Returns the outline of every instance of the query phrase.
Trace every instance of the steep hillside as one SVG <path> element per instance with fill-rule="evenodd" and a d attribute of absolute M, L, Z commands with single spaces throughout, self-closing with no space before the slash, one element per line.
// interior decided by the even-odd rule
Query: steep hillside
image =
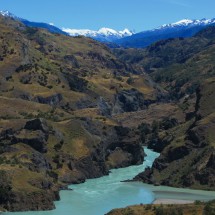
<path fill-rule="evenodd" d="M 204 81 L 197 90 L 197 97 L 194 111 L 187 114 L 186 122 L 178 124 L 172 120 L 168 120 L 160 122 L 151 126 L 145 124 L 141 126 L 142 131 L 145 135 L 146 142 L 152 148 L 158 151 L 161 150 L 161 155 L 155 161 L 151 169 L 149 168 L 142 173 L 135 177 L 135 180 L 140 180 L 145 183 L 151 183 L 157 185 L 164 185 L 176 187 L 187 187 L 195 189 L 215 190 L 215 138 L 214 134 L 215 124 L 214 116 L 215 84 L 215 78 L 213 77 Z M 147 214 L 151 215 L 155 214 L 182 214 L 186 215 L 190 214 L 214 214 L 214 201 L 205 203 L 197 202 L 193 204 L 179 205 L 145 205 L 131 206 L 126 208 L 113 210 L 107 215 L 128 214 L 138 215 Z M 150 133 L 150 129 L 152 129 L 154 128 L 152 136 Z"/>
<path fill-rule="evenodd" d="M 139 127 L 142 142 L 151 148 L 161 153 L 161 155 L 154 163 L 152 168 L 137 176 L 135 179 L 150 183 L 166 185 L 178 187 L 186 187 L 215 190 L 215 175 L 214 168 L 215 164 L 214 155 L 215 151 L 213 129 L 214 131 L 214 93 L 215 87 L 214 83 L 215 69 L 214 63 L 215 55 L 215 27 L 209 27 L 191 38 L 181 39 L 183 38 L 163 40 L 156 43 L 145 49 L 117 49 L 113 51 L 121 59 L 132 65 L 137 70 L 147 73 L 169 93 L 169 99 L 175 102 L 185 115 L 184 121 L 177 117 L 172 115 L 163 119 L 159 117 L 150 121 L 145 120 Z"/>
<path fill-rule="evenodd" d="M 148 76 L 142 75 L 126 64 L 117 59 L 106 46 L 88 38 L 80 37 L 73 38 L 63 35 L 51 33 L 42 29 L 30 28 L 11 18 L 0 16 L 0 117 L 0 210 L 45 210 L 54 208 L 53 200 L 59 200 L 59 189 L 64 188 L 70 183 L 79 183 L 88 178 L 98 177 L 108 173 L 110 168 L 116 168 L 141 163 L 145 157 L 139 141 L 139 137 L 133 128 L 124 127 L 113 117 L 127 112 L 144 111 L 148 103 L 148 98 L 152 102 L 165 95 L 165 91 L 158 87 Z"/>
<path fill-rule="evenodd" d="M 214 119 L 215 79 L 212 78 L 205 81 L 200 86 L 197 91 L 197 98 L 194 112 L 189 114 L 189 117 L 186 122 L 166 131 L 163 138 L 158 140 L 154 145 L 164 144 L 163 139 L 170 140 L 165 142 L 165 146 L 159 158 L 154 163 L 152 169 L 148 169 L 143 173 L 136 177 L 136 179 L 140 179 L 148 183 L 152 183 L 172 186 L 177 187 L 190 187 L 198 189 L 202 189 L 215 190 L 215 158 L 215 150 L 214 127 L 215 129 Z"/>
<path fill-rule="evenodd" d="M 185 39 L 181 38 L 164 40 L 158 42 L 145 49 L 115 49 L 114 52 L 120 59 L 125 61 L 130 64 L 139 71 L 149 73 L 156 83 L 160 83 L 165 89 L 171 93 L 171 99 L 179 99 L 185 95 L 194 93 L 199 84 L 203 80 L 209 77 L 213 77 L 215 72 L 214 66 L 215 36 L 215 27 L 210 27 L 195 35 L 194 37 Z"/>
<path fill-rule="evenodd" d="M 213 129 L 214 131 L 214 92 L 215 88 L 214 81 L 214 74 L 215 70 L 214 65 L 214 44 L 215 28 L 211 27 L 199 33 L 193 38 L 181 41 L 176 39 L 168 41 L 164 41 L 155 44 L 145 51 L 152 55 L 156 59 L 161 62 L 157 67 L 153 66 L 148 70 L 154 79 L 164 86 L 166 90 L 170 92 L 170 98 L 177 102 L 179 106 L 186 114 L 185 122 L 179 123 L 174 119 L 167 119 L 164 121 L 157 120 L 152 126 L 144 124 L 140 128 L 145 143 L 157 151 L 161 151 L 161 155 L 154 163 L 152 169 L 148 169 L 143 173 L 136 177 L 137 180 L 143 180 L 144 182 L 179 187 L 190 187 L 194 188 L 215 190 L 215 175 L 214 166 L 215 162 L 214 157 L 215 150 Z M 178 61 L 181 57 L 175 53 L 179 53 L 183 49 L 185 58 L 182 62 Z M 143 60 L 149 61 L 150 63 L 150 57 Z M 172 59 L 168 58 L 172 54 Z M 165 56 L 167 59 L 165 62 Z"/>

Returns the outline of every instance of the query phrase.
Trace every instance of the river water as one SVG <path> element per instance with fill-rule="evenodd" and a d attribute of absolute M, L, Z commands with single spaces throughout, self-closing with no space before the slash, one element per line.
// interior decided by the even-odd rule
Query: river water
<path fill-rule="evenodd" d="M 152 203 L 157 198 L 167 198 L 196 200 L 197 199 L 202 200 L 215 199 L 215 192 L 199 191 L 195 191 L 187 189 L 181 189 L 165 187 L 156 187 L 138 182 L 133 183 L 127 182 L 120 182 L 124 180 L 131 179 L 139 173 L 143 171 L 147 166 L 151 166 L 153 162 L 159 155 L 159 154 L 145 148 L 145 152 L 147 155 L 143 164 L 136 166 L 131 166 L 126 168 L 116 169 L 112 170 L 108 176 L 104 176 L 100 178 L 87 180 L 86 183 L 68 186 L 74 190 L 70 191 L 60 191 L 61 201 L 55 202 L 56 209 L 52 211 L 26 212 L 2 213 L 5 215 L 102 215 L 114 208 L 124 207 L 130 205 L 139 204 L 144 203 L 142 204 Z"/>

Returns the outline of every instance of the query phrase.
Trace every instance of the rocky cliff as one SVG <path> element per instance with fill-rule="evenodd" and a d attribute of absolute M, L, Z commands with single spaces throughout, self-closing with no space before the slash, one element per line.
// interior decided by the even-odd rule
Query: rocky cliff
<path fill-rule="evenodd" d="M 194 112 L 192 114 L 192 118 L 168 131 L 168 132 L 172 137 L 168 144 L 163 150 L 159 158 L 155 160 L 153 167 L 138 175 L 135 179 L 148 183 L 159 184 L 180 187 L 189 187 L 199 189 L 215 190 L 215 163 L 214 156 L 215 152 L 214 137 L 214 130 L 215 126 L 214 121 L 214 92 L 215 86 L 214 77 L 205 81 L 197 90 L 196 103 Z M 157 145 L 161 144 L 158 140 Z"/>

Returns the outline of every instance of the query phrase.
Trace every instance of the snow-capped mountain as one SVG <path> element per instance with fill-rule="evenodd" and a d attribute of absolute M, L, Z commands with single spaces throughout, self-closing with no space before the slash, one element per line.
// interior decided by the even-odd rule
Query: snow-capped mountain
<path fill-rule="evenodd" d="M 0 14 L 6 17 L 10 17 L 16 20 L 18 20 L 22 22 L 23 21 L 28 21 L 25 19 L 21 18 L 6 10 L 4 11 L 0 11 Z"/>
<path fill-rule="evenodd" d="M 213 24 L 215 23 L 215 19 L 205 19 L 197 20 L 199 19 L 192 20 L 188 19 L 185 19 L 181 20 L 177 22 L 170 24 L 165 24 L 155 29 L 160 29 L 169 28 L 180 27 L 197 26 L 201 25 L 201 26 Z"/>
<path fill-rule="evenodd" d="M 77 29 L 63 28 L 61 29 L 56 27 L 51 24 L 35 22 L 32 22 L 22 18 L 16 16 L 8 11 L 0 11 L 0 14 L 4 16 L 13 18 L 20 21 L 24 24 L 30 27 L 35 27 L 44 28 L 50 31 L 50 32 L 64 34 L 72 36 L 77 36 L 81 35 L 83 36 L 90 37 L 99 41 L 106 42 L 112 42 L 115 40 L 127 37 L 133 35 L 133 32 L 127 29 L 121 30 L 123 31 L 118 31 L 108 28 L 102 28 L 97 31 L 85 29 Z"/>
<path fill-rule="evenodd" d="M 63 28 L 62 30 L 69 34 L 71 36 L 77 36 L 81 35 L 86 37 L 90 37 L 97 40 L 105 42 L 111 42 L 115 40 L 119 39 L 133 35 L 133 32 L 127 29 L 121 30 L 123 31 L 118 31 L 108 28 L 102 28 L 97 31 L 86 29 L 77 29 Z"/>
<path fill-rule="evenodd" d="M 13 14 L 8 11 L 0 11 L 0 14 L 7 17 L 17 18 L 19 17 L 17 17 Z"/>
<path fill-rule="evenodd" d="M 14 15 L 13 14 L 6 10 L 2 11 L 4 10 L 1 10 L 0 13 L 3 17 L 4 16 L 14 17 Z"/>
<path fill-rule="evenodd" d="M 211 25 L 215 25 L 215 19 L 206 19 L 196 20 L 184 19 L 177 22 L 169 24 L 165 24 L 157 28 L 150 30 L 131 35 L 131 36 L 114 41 L 115 44 L 125 47 L 143 48 L 148 46 L 160 40 L 162 40 L 170 38 L 176 38 L 180 37 L 184 38 L 193 36 L 194 35 L 206 27 Z"/>
<path fill-rule="evenodd" d="M 215 25 L 215 19 L 198 19 L 192 20 L 188 19 L 184 19 L 174 23 L 169 24 L 165 24 L 151 30 L 145 31 L 139 33 L 135 33 L 127 29 L 120 31 L 115 30 L 108 28 L 102 28 L 97 31 L 93 30 L 85 29 L 79 29 L 63 28 L 61 29 L 51 24 L 36 22 L 32 22 L 22 18 L 16 16 L 8 11 L 0 11 L 0 14 L 6 17 L 10 17 L 20 21 L 27 26 L 32 27 L 44 28 L 53 33 L 66 34 L 64 35 L 77 36 L 81 35 L 83 36 L 90 37 L 96 40 L 103 42 L 112 42 L 108 44 L 112 47 L 118 46 L 139 48 L 143 48 L 148 46 L 157 41 L 170 38 L 184 37 L 190 37 L 194 35 L 206 27 L 211 25 Z"/>

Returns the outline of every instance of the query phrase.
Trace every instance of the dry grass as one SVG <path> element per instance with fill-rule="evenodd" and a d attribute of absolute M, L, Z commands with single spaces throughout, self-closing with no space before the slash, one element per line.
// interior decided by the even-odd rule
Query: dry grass
<path fill-rule="evenodd" d="M 122 209 L 117 209 L 112 211 L 107 214 L 110 215 L 155 215 L 159 214 L 170 215 L 176 214 L 176 215 L 180 214 L 181 215 L 201 215 L 203 214 L 204 204 L 197 205 L 195 204 L 188 204 L 184 205 L 151 205 L 133 206 Z"/>

